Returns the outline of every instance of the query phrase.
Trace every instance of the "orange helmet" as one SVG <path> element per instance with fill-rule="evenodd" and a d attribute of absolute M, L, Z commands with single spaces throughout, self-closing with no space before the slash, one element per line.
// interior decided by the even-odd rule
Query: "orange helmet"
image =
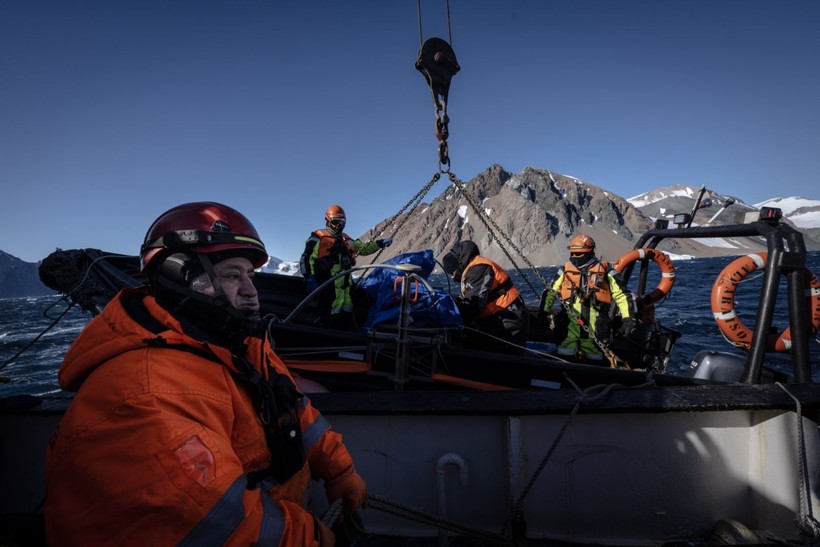
<path fill-rule="evenodd" d="M 140 267 L 141 273 L 153 268 L 173 252 L 184 251 L 209 254 L 230 251 L 245 251 L 255 268 L 261 267 L 268 259 L 268 254 L 255 228 L 246 217 L 231 207 L 216 202 L 191 202 L 174 207 L 158 217 L 147 231 L 140 253 Z"/>
<path fill-rule="evenodd" d="M 325 214 L 325 219 L 328 224 L 341 221 L 342 223 L 346 223 L 346 217 L 345 212 L 341 206 L 337 205 L 331 205 L 327 210 Z"/>
<path fill-rule="evenodd" d="M 327 210 L 325 214 L 326 225 L 333 234 L 339 235 L 346 225 L 346 218 L 345 213 L 342 207 L 338 205 L 331 205 Z"/>
<path fill-rule="evenodd" d="M 585 253 L 593 251 L 595 248 L 595 242 L 588 234 L 579 234 L 571 240 L 568 246 L 570 253 Z"/>

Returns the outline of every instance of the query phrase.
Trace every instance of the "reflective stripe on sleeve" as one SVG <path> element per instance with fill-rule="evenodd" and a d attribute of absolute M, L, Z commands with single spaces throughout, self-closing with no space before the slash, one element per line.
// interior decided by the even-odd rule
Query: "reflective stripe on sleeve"
<path fill-rule="evenodd" d="M 281 539 L 284 532 L 284 516 L 278 504 L 266 493 L 262 492 L 263 514 L 263 520 L 261 524 L 258 541 L 258 545 L 279 545 Z"/>
<path fill-rule="evenodd" d="M 323 416 L 319 415 L 315 421 L 303 432 L 303 443 L 305 452 L 308 452 L 330 428 L 330 424 Z"/>
<path fill-rule="evenodd" d="M 241 475 L 231 486 L 199 523 L 179 544 L 187 546 L 219 546 L 224 545 L 245 517 L 243 499 L 247 484 L 247 475 Z M 259 531 L 259 545 L 278 545 L 284 532 L 284 516 L 278 505 L 266 493 L 260 492 L 263 508 L 263 515 Z"/>
<path fill-rule="evenodd" d="M 243 498 L 247 483 L 246 475 L 241 475 L 228 489 L 213 507 L 179 544 L 192 546 L 223 545 L 245 517 Z"/>

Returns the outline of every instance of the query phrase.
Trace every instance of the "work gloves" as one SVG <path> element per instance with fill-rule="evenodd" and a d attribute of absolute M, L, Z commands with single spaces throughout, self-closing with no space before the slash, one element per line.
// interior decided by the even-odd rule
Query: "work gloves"
<path fill-rule="evenodd" d="M 340 498 L 344 498 L 344 512 L 350 514 L 360 507 L 366 506 L 367 500 L 367 487 L 365 482 L 352 465 L 336 477 L 325 482 L 325 490 L 328 502 L 332 504 L 336 500 Z"/>
<path fill-rule="evenodd" d="M 626 337 L 633 333 L 636 327 L 636 319 L 629 317 L 624 319 L 618 333 L 623 337 Z"/>
<path fill-rule="evenodd" d="M 381 239 L 376 241 L 377 244 L 379 248 L 384 248 L 388 247 L 392 244 L 393 240 L 392 238 L 384 238 L 386 239 Z"/>
<path fill-rule="evenodd" d="M 310 275 L 305 278 L 307 291 L 310 293 L 317 289 L 319 285 L 318 281 L 314 275 Z"/>

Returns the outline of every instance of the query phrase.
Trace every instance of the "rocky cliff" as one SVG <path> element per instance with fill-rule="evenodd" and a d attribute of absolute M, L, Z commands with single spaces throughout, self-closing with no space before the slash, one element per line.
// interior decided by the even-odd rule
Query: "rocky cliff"
<path fill-rule="evenodd" d="M 670 191 L 670 200 L 664 203 L 660 198 L 636 202 L 640 207 L 607 190 L 572 177 L 564 176 L 545 169 L 527 168 L 519 174 L 511 174 L 498 165 L 493 165 L 460 188 L 453 184 L 431 202 L 420 205 L 411 214 L 398 216 L 389 227 L 386 220 L 361 237 L 368 239 L 379 234 L 395 234 L 393 245 L 380 255 L 379 261 L 412 250 L 432 249 L 439 258 L 458 240 L 470 239 L 476 242 L 484 255 L 509 268 L 514 264 L 521 267 L 556 265 L 566 261 L 568 241 L 577 233 L 587 233 L 596 240 L 599 257 L 612 261 L 633 248 L 641 234 L 652 227 L 656 218 L 671 218 L 674 213 L 690 213 L 694 203 L 693 197 Z M 765 250 L 765 242 L 758 238 L 737 238 L 730 242 L 692 241 L 664 241 L 660 248 L 671 253 L 698 257 L 736 255 Z M 694 223 L 704 225 L 730 199 L 711 191 L 708 197 L 712 206 L 697 210 Z M 738 214 L 756 209 L 731 197 L 732 203 L 711 222 L 717 224 L 734 222 Z M 820 248 L 815 242 L 811 248 Z"/>

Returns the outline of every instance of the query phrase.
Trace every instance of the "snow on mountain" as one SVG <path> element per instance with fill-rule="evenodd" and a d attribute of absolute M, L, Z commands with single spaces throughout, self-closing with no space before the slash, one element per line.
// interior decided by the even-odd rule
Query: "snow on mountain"
<path fill-rule="evenodd" d="M 269 257 L 269 261 L 258 270 L 267 273 L 272 273 L 291 276 L 301 276 L 299 262 L 288 261 L 284 261 L 275 257 Z"/>
<path fill-rule="evenodd" d="M 799 228 L 820 228 L 820 201 L 801 197 L 785 197 L 771 198 L 765 201 L 752 205 L 746 204 L 739 198 L 721 195 L 715 190 L 707 189 L 704 194 L 705 209 L 709 209 L 715 213 L 727 204 L 726 208 L 721 214 L 731 210 L 745 212 L 756 211 L 763 207 L 775 207 L 781 209 L 783 216 Z M 696 199 L 700 188 L 684 185 L 657 188 L 626 200 L 652 218 L 664 218 L 678 212 L 686 212 L 686 205 L 691 206 L 692 200 Z M 730 199 L 732 203 L 726 204 Z M 710 212 L 704 209 L 704 213 Z"/>
<path fill-rule="evenodd" d="M 678 185 L 674 186 L 655 189 L 627 199 L 627 201 L 639 209 L 663 199 L 669 198 L 680 197 L 691 199 L 695 199 L 699 189 L 689 186 Z"/>
<path fill-rule="evenodd" d="M 801 231 L 807 239 L 806 243 L 810 249 L 816 249 L 820 240 L 820 201 L 799 197 L 773 198 L 751 206 L 737 197 L 720 195 L 716 190 L 707 189 L 704 193 L 702 205 L 695 213 L 692 226 L 718 225 L 736 222 L 748 222 L 748 216 L 756 217 L 757 212 L 763 207 L 778 207 L 783 213 L 783 218 Z M 681 185 L 651 190 L 627 200 L 644 214 L 654 220 L 660 218 L 666 219 L 672 222 L 675 213 L 690 213 L 701 188 Z M 720 240 L 713 238 L 699 238 L 695 240 L 708 247 L 735 248 L 738 253 L 753 251 L 746 250 L 748 241 L 738 239 Z"/>
<path fill-rule="evenodd" d="M 783 213 L 783 217 L 789 219 L 797 228 L 820 228 L 820 201 L 799 197 L 794 197 L 775 198 L 771 198 L 754 206 L 758 208 L 767 207 L 775 207 L 781 209 Z"/>

